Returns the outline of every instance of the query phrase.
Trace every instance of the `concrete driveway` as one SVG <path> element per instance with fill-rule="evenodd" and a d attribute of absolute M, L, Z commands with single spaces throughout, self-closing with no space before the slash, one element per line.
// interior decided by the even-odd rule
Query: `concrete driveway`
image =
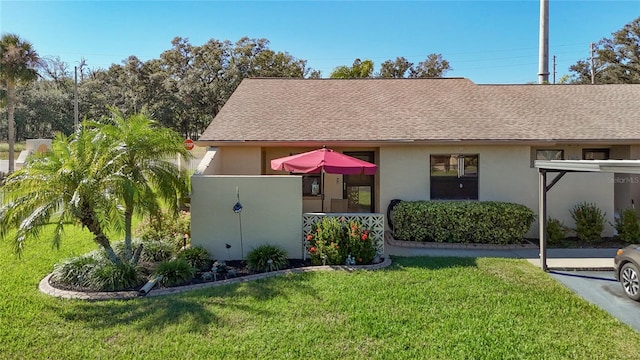
<path fill-rule="evenodd" d="M 640 302 L 633 301 L 625 295 L 619 282 L 615 281 L 614 271 L 550 271 L 548 274 L 581 297 L 601 308 L 640 333 Z"/>

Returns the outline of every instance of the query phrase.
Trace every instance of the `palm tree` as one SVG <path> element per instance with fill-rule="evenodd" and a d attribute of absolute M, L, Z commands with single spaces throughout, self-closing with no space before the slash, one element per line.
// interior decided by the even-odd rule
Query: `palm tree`
<path fill-rule="evenodd" d="M 174 160 L 179 156 L 185 159 L 190 159 L 190 153 L 185 149 L 182 138 L 173 130 L 159 126 L 145 114 L 137 114 L 126 117 L 117 109 L 111 108 L 112 116 L 108 121 L 96 125 L 100 132 L 110 140 L 112 164 L 113 169 L 108 181 L 110 189 L 122 202 L 124 209 L 124 260 L 136 264 L 142 248 L 141 246 L 133 254 L 132 243 L 132 220 L 134 214 L 142 216 L 159 216 L 163 207 L 168 206 L 176 215 L 179 209 L 179 200 L 189 192 L 188 177 L 186 172 L 176 167 Z"/>
<path fill-rule="evenodd" d="M 16 34 L 5 34 L 0 39 L 0 81 L 6 87 L 7 93 L 8 121 L 9 164 L 8 173 L 14 172 L 14 143 L 15 139 L 14 128 L 15 90 L 17 84 L 33 81 L 37 78 L 37 73 L 34 68 L 39 61 L 38 55 L 33 48 L 32 44 L 27 41 L 23 40 Z"/>
<path fill-rule="evenodd" d="M 89 230 L 94 236 L 94 241 L 104 249 L 109 259 L 114 263 L 120 263 L 104 231 L 113 225 L 118 225 L 112 221 L 119 218 L 117 203 L 106 187 L 104 179 L 108 177 L 110 169 L 108 157 L 103 150 L 107 145 L 98 141 L 100 133 L 84 125 L 71 136 L 57 135 L 52 142 L 52 151 L 45 154 L 35 154 L 24 167 L 8 177 L 2 189 L 4 193 L 3 205 L 0 209 L 0 238 L 5 238 L 14 230 L 14 246 L 17 253 L 21 253 L 28 238 L 38 238 L 43 227 L 50 224 L 55 224 L 53 244 L 59 247 L 63 232 L 64 225 L 73 222 L 78 222 Z"/>
<path fill-rule="evenodd" d="M 179 170 L 173 161 L 176 155 L 190 158 L 180 136 L 172 130 L 159 127 L 145 115 L 135 115 L 125 118 L 120 112 L 112 109 L 112 118 L 97 122 L 83 122 L 81 127 L 70 137 L 59 135 L 54 138 L 51 152 L 33 157 L 25 166 L 8 177 L 3 187 L 4 195 L 3 205 L 0 209 L 0 239 L 8 236 L 10 231 L 15 230 L 14 241 L 16 252 L 20 254 L 28 237 L 37 238 L 43 226 L 55 223 L 53 243 L 59 247 L 64 225 L 70 222 L 79 222 L 93 234 L 95 242 L 104 249 L 108 258 L 115 264 L 126 262 L 136 264 L 142 248 L 133 253 L 131 244 L 133 215 L 158 215 L 163 207 L 167 206 L 177 213 L 180 198 L 187 194 L 189 187 L 186 172 Z M 106 229 L 125 230 L 125 249 L 122 259 L 115 253 L 105 233 Z"/>

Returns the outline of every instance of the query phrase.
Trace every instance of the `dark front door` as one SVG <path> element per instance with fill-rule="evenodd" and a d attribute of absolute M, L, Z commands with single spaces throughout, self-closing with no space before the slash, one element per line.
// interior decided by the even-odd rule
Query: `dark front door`
<path fill-rule="evenodd" d="M 373 213 L 375 210 L 375 179 L 374 175 L 368 175 L 361 174 L 357 175 L 343 175 L 343 198 L 347 200 L 347 212 L 362 213 Z M 346 152 L 343 154 L 372 163 L 374 163 L 374 152 Z"/>

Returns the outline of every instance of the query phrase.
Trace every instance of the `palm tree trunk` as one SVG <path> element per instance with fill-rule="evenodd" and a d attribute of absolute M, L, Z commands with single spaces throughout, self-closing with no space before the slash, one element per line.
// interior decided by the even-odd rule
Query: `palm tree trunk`
<path fill-rule="evenodd" d="M 109 241 L 107 237 L 103 234 L 101 234 L 94 237 L 94 241 L 100 245 L 104 249 L 109 260 L 114 264 L 121 264 L 122 262 L 115 252 L 111 246 Z"/>
<path fill-rule="evenodd" d="M 125 228 L 124 251 L 124 261 L 129 263 L 132 259 L 132 212 L 128 210 L 125 210 Z"/>
<path fill-rule="evenodd" d="M 15 139 L 14 122 L 15 96 L 15 86 L 12 81 L 7 81 L 7 96 L 8 104 L 7 102 L 8 114 L 8 137 L 9 153 L 8 162 L 9 160 L 8 169 L 8 173 L 10 174 L 14 172 L 14 143 Z"/>
<path fill-rule="evenodd" d="M 110 242 L 107 237 L 102 230 L 100 223 L 97 220 L 92 208 L 88 204 L 84 203 L 82 206 L 81 222 L 94 236 L 94 241 L 102 247 L 105 251 L 108 258 L 112 263 L 117 264 L 121 264 L 122 262 L 120 258 L 116 254 L 112 247 L 111 248 Z"/>

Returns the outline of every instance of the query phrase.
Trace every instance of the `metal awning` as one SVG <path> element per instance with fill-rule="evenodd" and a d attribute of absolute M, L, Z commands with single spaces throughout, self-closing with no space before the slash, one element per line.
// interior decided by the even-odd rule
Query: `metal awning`
<path fill-rule="evenodd" d="M 640 160 L 536 160 L 535 165 L 539 173 L 539 210 L 538 214 L 539 222 L 540 254 L 541 266 L 544 271 L 547 271 L 546 255 L 546 243 L 547 201 L 546 197 L 547 193 L 567 172 L 581 172 L 614 173 L 640 174 Z M 547 185 L 547 173 L 558 173 L 551 182 Z"/>

